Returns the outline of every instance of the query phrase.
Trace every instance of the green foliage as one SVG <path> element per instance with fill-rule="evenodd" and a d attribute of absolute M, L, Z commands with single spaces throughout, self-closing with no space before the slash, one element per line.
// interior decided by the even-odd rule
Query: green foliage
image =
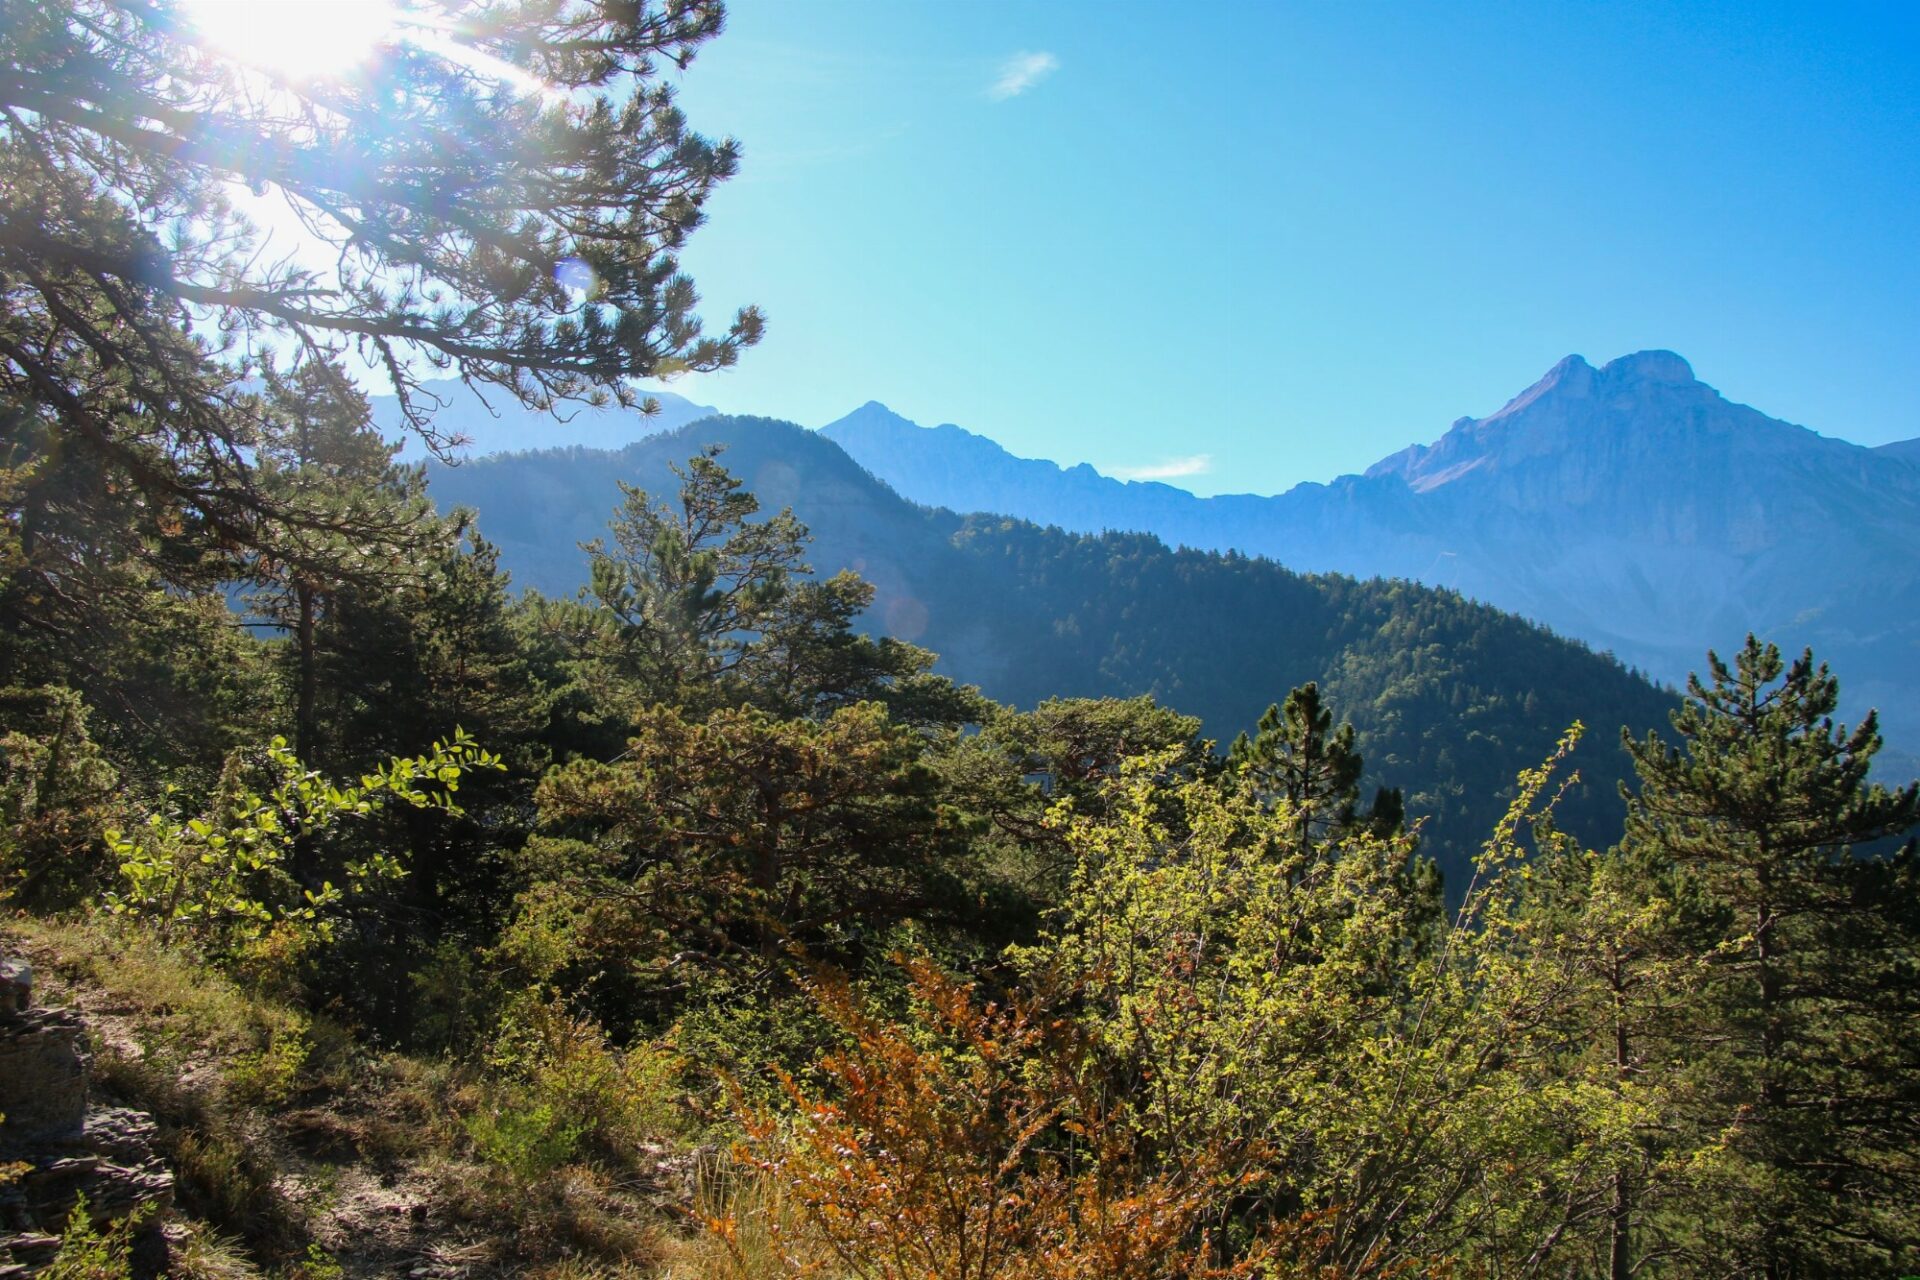
<path fill-rule="evenodd" d="M 1364 765 L 1356 749 L 1353 726 L 1343 723 L 1335 731 L 1331 709 L 1323 705 L 1317 684 L 1310 682 L 1291 691 L 1283 704 L 1270 705 L 1259 721 L 1254 738 L 1242 733 L 1230 746 L 1227 764 L 1248 774 L 1259 791 L 1288 806 L 1301 839 L 1352 826 L 1358 821 L 1357 796 Z M 1382 800 L 1388 811 L 1398 811 L 1397 792 Z"/>
<path fill-rule="evenodd" d="M 1164 754 L 1170 771 L 1188 775 L 1210 767 L 1211 745 L 1198 737 L 1199 722 L 1143 697 L 1130 699 L 1047 699 L 1028 712 L 998 706 L 985 716 L 979 732 L 951 737 L 930 748 L 926 758 L 953 806 L 984 830 L 978 838 L 998 873 L 1014 890 L 994 904 L 1013 932 L 1031 934 L 1030 905 L 1057 901 L 1071 877 L 1076 855 L 1048 814 L 1054 805 L 1067 800 L 1083 812 L 1104 804 L 1107 785 L 1127 759 Z"/>
<path fill-rule="evenodd" d="M 934 655 L 894 639 L 871 639 L 853 631 L 854 618 L 873 601 L 873 588 L 848 571 L 817 582 L 803 559 L 809 531 L 787 510 L 756 521 L 760 503 L 719 461 L 716 446 L 671 469 L 679 482 L 676 498 L 662 503 L 622 482 L 623 502 L 609 526 L 612 540 L 587 543 L 591 584 L 583 595 L 592 610 L 555 620 L 573 629 L 585 676 L 601 700 L 638 705 L 663 702 L 695 710 L 748 703 L 788 716 L 815 714 L 864 700 L 892 700 L 941 715 L 940 682 L 927 675 Z"/>
<path fill-rule="evenodd" d="M 1393 1275 L 1455 1257 L 1514 1274 L 1554 1274 L 1552 1267 L 1606 1264 L 1608 1209 L 1625 1176 L 1660 1188 L 1628 1210 L 1677 1204 L 1694 1147 L 1660 1133 L 1676 1095 L 1635 1072 L 1670 1060 L 1650 1046 L 1655 1028 L 1674 1029 L 1674 992 L 1701 969 L 1699 959 L 1656 952 L 1673 910 L 1631 865 L 1587 855 L 1553 829 L 1553 807 L 1569 783 L 1554 772 L 1575 738 L 1569 735 L 1554 763 L 1521 774 L 1509 810 L 1483 851 L 1454 921 L 1441 927 L 1412 864 L 1410 838 L 1361 823 L 1315 829 L 1246 768 L 1211 777 L 1171 780 L 1153 758 L 1124 769 L 1106 809 L 1057 815 L 1080 857 L 1078 873 L 1046 939 L 1020 956 L 1031 984 L 1063 983 L 1076 993 L 1077 1017 L 1112 1060 L 1129 1127 L 1170 1165 L 1192 1151 L 1233 1151 L 1236 1187 L 1212 1203 L 1220 1237 L 1251 1251 L 1264 1232 L 1310 1220 L 1303 1260 L 1342 1275 Z M 1616 1029 L 1643 1036 L 1624 1074 L 1610 1054 Z M 1631 981 L 1607 965 L 1631 955 Z"/>
<path fill-rule="evenodd" d="M 552 1102 L 540 1101 L 529 1106 L 486 1111 L 469 1118 L 464 1126 L 482 1158 L 507 1176 L 518 1188 L 531 1188 L 574 1158 L 585 1124 L 563 1117 Z"/>
<path fill-rule="evenodd" d="M 1911 845 L 1891 859 L 1872 855 L 1872 843 L 1910 832 L 1920 820 L 1920 784 L 1892 791 L 1868 779 L 1880 741 L 1872 715 L 1850 731 L 1832 722 L 1838 683 L 1809 653 L 1788 664 L 1775 647 L 1750 636 L 1731 667 L 1710 654 L 1708 678 L 1690 680 L 1688 703 L 1672 717 L 1677 748 L 1653 736 L 1629 744 L 1642 780 L 1627 817 L 1628 847 L 1670 865 L 1700 899 L 1696 947 L 1714 958 L 1689 1009 L 1686 1125 L 1712 1153 L 1702 1161 L 1699 1205 L 1710 1206 L 1685 1242 L 1692 1257 L 1726 1259 L 1754 1274 L 1888 1274 L 1920 1267 L 1920 1108 L 1920 1005 L 1913 997 L 1914 960 L 1920 953 L 1919 878 Z"/>
<path fill-rule="evenodd" d="M 1697 1197 L 1699 1164 L 1712 1153 L 1700 1137 L 1673 1124 L 1689 1092 L 1680 1075 L 1690 1058 L 1691 1004 L 1715 957 L 1695 948 L 1690 924 L 1699 909 L 1686 888 L 1655 861 L 1626 851 L 1586 851 L 1554 827 L 1550 807 L 1514 813 L 1489 846 L 1502 860 L 1482 863 L 1491 878 L 1477 905 L 1476 970 L 1511 1030 L 1501 1076 L 1510 1083 L 1524 1124 L 1505 1138 L 1531 1158 L 1517 1161 L 1501 1146 L 1497 1172 L 1473 1198 L 1489 1251 L 1557 1273 L 1623 1275 L 1675 1252 L 1673 1210 Z"/>
<path fill-rule="evenodd" d="M 288 374 L 269 359 L 264 368 L 266 399 L 257 454 L 260 486 L 277 500 L 303 508 L 311 516 L 247 558 L 245 575 L 255 588 L 246 596 L 249 609 L 286 632 L 294 685 L 294 749 L 304 759 L 313 760 L 317 737 L 318 631 L 321 617 L 346 586 L 387 595 L 418 581 L 441 527 L 424 495 L 424 477 L 418 469 L 403 469 L 392 462 L 398 448 L 372 428 L 370 405 L 337 363 L 307 358 Z"/>
<path fill-rule="evenodd" d="M 10 898 L 33 907 L 69 905 L 90 895 L 103 878 L 104 846 L 100 833 L 115 812 L 119 777 L 89 734 L 89 710 L 75 692 L 58 686 L 32 690 L 0 690 L 0 722 L 10 727 L 0 738 L 0 902 Z"/>
<path fill-rule="evenodd" d="M 556 1001 L 527 993 L 513 1001 L 486 1053 L 496 1102 L 491 1112 L 529 1114 L 543 1108 L 548 1131 L 570 1131 L 576 1150 L 591 1150 L 614 1160 L 637 1158 L 646 1146 L 672 1135 L 683 1122 L 677 1107 L 679 1082 L 686 1065 L 671 1036 L 615 1048 L 597 1024 Z"/>
<path fill-rule="evenodd" d="M 783 720 L 755 709 L 723 710 L 695 719 L 662 705 L 640 713 L 627 752 L 611 764 L 580 760 L 550 772 L 537 793 L 544 825 L 552 834 L 530 844 L 524 859 L 530 881 L 503 941 L 503 951 L 535 980 L 587 992 L 614 1026 L 641 1020 L 665 1026 L 691 997 L 717 993 L 741 978 L 762 981 L 791 945 L 849 959 L 896 921 L 955 909 L 965 845 L 938 801 L 934 776 L 918 762 L 923 739 L 876 704 L 856 704 L 812 720 Z"/>
<path fill-rule="evenodd" d="M 346 817 L 365 817 L 390 801 L 456 813 L 453 797 L 465 772 L 499 767 L 497 759 L 459 731 L 421 756 L 394 759 L 352 784 L 333 784 L 303 766 L 279 737 L 254 758 L 232 760 L 211 814 L 179 820 L 157 812 L 130 834 L 113 828 L 104 834 L 110 850 L 119 858 L 124 888 L 107 896 L 109 910 L 155 922 L 164 934 L 180 926 L 226 957 L 282 928 L 303 944 L 333 940 L 336 915 L 351 896 L 406 874 L 402 864 L 380 852 L 343 861 L 344 885 L 325 879 L 310 887 L 301 877 L 314 871 L 313 845 Z"/>
<path fill-rule="evenodd" d="M 132 1280 L 132 1236 L 145 1224 L 138 1218 L 117 1223 L 104 1232 L 94 1227 L 84 1197 L 72 1209 L 62 1232 L 59 1252 L 52 1262 L 37 1274 L 45 1280 Z"/>
<path fill-rule="evenodd" d="M 807 571 L 801 561 L 806 533 L 789 511 L 752 523 L 760 504 L 708 451 L 688 461 L 675 506 L 656 505 L 646 492 L 622 484 L 623 502 L 610 526 L 614 545 L 589 544 L 591 593 L 596 605 L 618 621 L 619 663 L 646 701 L 676 701 L 752 662 L 759 635 L 775 625 L 790 596 L 790 578 Z"/>
<path fill-rule="evenodd" d="M 247 1105 L 270 1107 L 284 1104 L 296 1091 L 312 1050 L 303 1019 L 286 1028 L 274 1028 L 266 1044 L 257 1049 L 237 1054 L 228 1061 L 226 1073 L 227 1087 L 239 1101 Z"/>
<path fill-rule="evenodd" d="M 1339 1207 L 1357 1219 L 1369 1208 L 1360 1198 L 1380 1194 L 1392 1145 L 1418 1095 L 1394 1087 L 1431 1046 L 1414 1019 L 1424 1004 L 1445 993 L 1425 940 L 1423 905 L 1407 885 L 1410 842 L 1358 832 L 1303 843 L 1296 815 L 1286 801 L 1270 802 L 1247 773 L 1161 783 L 1161 759 L 1147 758 L 1121 773 L 1108 815 L 1061 815 L 1080 866 L 1048 939 L 1024 956 L 1022 968 L 1084 991 L 1086 1023 L 1125 1070 L 1135 1126 L 1169 1162 L 1188 1150 L 1236 1150 L 1260 1176 L 1258 1197 L 1235 1210 L 1252 1226 Z"/>
<path fill-rule="evenodd" d="M 344 1280 L 346 1273 L 344 1266 L 332 1257 L 318 1243 L 309 1243 L 305 1256 L 284 1269 L 285 1280 Z"/>
<path fill-rule="evenodd" d="M 208 542 L 193 513 L 137 499 L 123 473 L 85 451 L 67 447 L 49 408 L 0 393 L 0 684 L 11 687 L 65 686 L 98 711 L 94 734 L 115 752 L 125 773 L 138 778 L 175 765 L 214 763 L 233 741 L 233 723 L 246 717 L 246 703 L 235 694 L 254 657 L 215 589 L 234 562 Z"/>

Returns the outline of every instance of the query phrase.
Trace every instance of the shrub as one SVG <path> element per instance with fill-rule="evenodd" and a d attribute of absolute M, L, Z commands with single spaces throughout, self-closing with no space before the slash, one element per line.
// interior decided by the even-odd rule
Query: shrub
<path fill-rule="evenodd" d="M 502 1030 L 490 1047 L 488 1062 L 496 1078 L 577 1131 L 577 1136 L 613 1158 L 632 1158 L 643 1144 L 675 1132 L 681 1123 L 675 1092 L 685 1065 L 671 1038 L 640 1042 L 625 1049 L 613 1047 L 597 1024 L 556 1001 L 541 1001 L 528 996 L 511 1005 Z"/>
<path fill-rule="evenodd" d="M 539 1102 L 523 1108 L 499 1108 L 482 1112 L 467 1119 L 465 1128 L 481 1157 L 518 1187 L 531 1188 L 574 1158 L 585 1125 L 564 1118 L 550 1102 Z"/>
<path fill-rule="evenodd" d="M 1255 1275 L 1253 1261 L 1219 1264 L 1205 1228 L 1211 1208 L 1232 1190 L 1223 1153 L 1196 1148 L 1177 1161 L 1157 1161 L 1108 1100 L 1090 1042 L 1044 1001 L 981 1005 L 972 989 L 920 961 L 910 961 L 917 1017 L 906 1025 L 875 1017 L 837 978 L 816 981 L 814 995 L 849 1041 L 819 1064 L 835 1091 L 831 1099 L 813 1096 L 790 1079 L 791 1121 L 764 1110 L 749 1115 L 739 1159 L 777 1184 L 801 1226 L 763 1223 L 781 1274 L 797 1277 L 852 1275 L 877 1280 L 1192 1280 Z M 710 1217 L 707 1228 L 724 1243 L 742 1276 L 765 1268 L 750 1256 L 739 1216 Z"/>
<path fill-rule="evenodd" d="M 71 1210 L 63 1232 L 58 1256 L 39 1274 L 40 1280 L 132 1280 L 132 1238 L 144 1224 L 144 1214 L 115 1224 L 103 1232 L 93 1226 L 84 1197 Z"/>
<path fill-rule="evenodd" d="M 304 767 L 278 736 L 261 751 L 231 757 L 215 803 L 200 817 L 157 811 L 133 831 L 106 830 L 107 846 L 119 860 L 122 890 L 106 895 L 110 910 L 154 922 L 163 937 L 186 931 L 215 958 L 231 963 L 271 961 L 276 952 L 283 954 L 282 967 L 334 936 L 335 918 L 349 895 L 404 876 L 404 867 L 383 852 L 341 860 L 345 888 L 323 879 L 316 888 L 306 887 L 301 872 L 311 873 L 315 845 L 345 818 L 368 816 L 394 799 L 414 807 L 460 812 L 451 799 L 463 775 L 476 768 L 501 768 L 497 758 L 479 749 L 463 731 L 418 757 L 395 759 L 353 784 L 334 784 Z"/>

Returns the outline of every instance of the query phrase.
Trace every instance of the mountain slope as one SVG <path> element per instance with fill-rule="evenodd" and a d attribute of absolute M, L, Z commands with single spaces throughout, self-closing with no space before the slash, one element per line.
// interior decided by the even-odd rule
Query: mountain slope
<path fill-rule="evenodd" d="M 875 583 L 879 593 L 867 624 L 933 648 L 944 672 L 1001 700 L 1028 706 L 1048 696 L 1149 694 L 1203 719 L 1210 736 L 1230 738 L 1297 683 L 1318 679 L 1357 728 L 1375 783 L 1404 786 L 1413 812 L 1430 818 L 1430 846 L 1445 855 L 1458 886 L 1467 854 L 1489 829 L 1516 770 L 1538 763 L 1573 719 L 1596 730 L 1581 754 L 1585 783 L 1567 802 L 1570 823 L 1595 841 L 1617 833 L 1617 784 L 1625 769 L 1616 730 L 1661 724 L 1672 699 L 1605 658 L 1506 614 L 1413 583 L 1302 576 L 1265 559 L 1170 549 L 1146 534 L 1079 536 L 1000 517 L 966 518 L 906 502 L 819 434 L 765 419 L 713 418 L 609 452 L 578 449 L 496 457 L 430 470 L 430 492 L 442 506 L 469 505 L 519 582 L 551 593 L 570 591 L 586 578 L 578 542 L 599 534 L 618 497 L 615 478 L 664 494 L 674 483 L 669 467 L 711 442 L 727 446 L 722 460 L 774 509 L 789 504 L 815 534 L 810 560 L 820 573 L 851 567 Z"/>
<path fill-rule="evenodd" d="M 599 408 L 576 406 L 563 409 L 558 416 L 529 410 L 504 393 L 491 393 L 484 398 L 457 378 L 425 381 L 421 393 L 441 403 L 434 416 L 436 429 L 465 439 L 457 454 L 463 458 L 478 458 L 496 453 L 577 445 L 596 448 L 618 448 L 646 434 L 668 431 L 717 412 L 671 392 L 654 389 L 644 393 L 658 402 L 659 412 L 651 418 L 613 406 Z M 372 396 L 373 422 L 386 438 L 402 440 L 402 460 L 419 462 L 428 454 L 418 434 L 404 428 L 395 396 Z"/>
<path fill-rule="evenodd" d="M 1085 463 L 1067 469 L 1050 462 L 1016 457 L 991 440 L 949 423 L 924 429 L 874 401 L 820 430 L 883 481 L 914 500 L 955 511 L 1006 514 L 1078 532 L 1152 531 L 1176 546 L 1184 542 L 1178 532 L 1190 523 L 1207 518 L 1208 502 L 1178 488 L 1155 482 L 1123 482 L 1102 475 Z"/>
<path fill-rule="evenodd" d="M 1913 464 L 1920 465 L 1920 438 L 1894 442 L 1875 447 L 1875 452 L 1884 456 L 1895 458 Z"/>
<path fill-rule="evenodd" d="M 918 500 L 997 510 L 1074 530 L 1141 529 L 1182 545 L 1269 555 L 1295 569 L 1404 577 L 1453 588 L 1614 652 L 1670 682 L 1701 666 L 1708 647 L 1731 648 L 1751 630 L 1794 650 L 1809 644 L 1841 674 L 1850 720 L 1876 704 L 1897 743 L 1920 744 L 1920 474 L 1905 444 L 1869 451 L 1726 401 L 1670 351 L 1626 356 L 1597 369 L 1575 355 L 1486 419 L 1462 418 L 1439 440 L 1386 458 L 1367 472 L 1265 498 L 1237 495 L 1200 499 L 1162 485 L 1123 484 L 1089 472 L 1010 458 L 974 436 L 957 449 L 955 427 L 923 431 L 871 405 L 822 430 L 883 478 Z"/>

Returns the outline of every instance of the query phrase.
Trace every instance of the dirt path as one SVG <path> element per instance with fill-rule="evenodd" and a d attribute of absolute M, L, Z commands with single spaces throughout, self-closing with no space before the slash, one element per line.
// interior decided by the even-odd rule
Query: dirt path
<path fill-rule="evenodd" d="M 166 1074 L 180 1098 L 168 1107 L 123 1088 L 150 1056 L 150 1046 L 168 1035 L 168 1010 L 152 1008 L 77 975 L 77 966 L 46 942 L 0 928 L 0 952 L 21 956 L 34 966 L 36 1004 L 73 1007 L 85 1017 L 94 1064 L 92 1093 L 110 1103 L 160 1111 L 201 1110 L 242 1126 L 250 1153 L 276 1172 L 271 1185 L 299 1233 L 339 1264 L 342 1280 L 407 1277 L 417 1280 L 488 1280 L 509 1274 L 491 1263 L 498 1249 L 480 1233 L 450 1222 L 436 1200 L 443 1182 L 441 1163 L 363 1151 L 364 1137 L 380 1120 L 372 1099 L 355 1090 L 267 1113 L 239 1108 L 224 1098 L 223 1065 L 214 1054 L 168 1038 L 173 1055 Z M 183 1186 L 182 1207 L 195 1207 L 195 1187 Z"/>

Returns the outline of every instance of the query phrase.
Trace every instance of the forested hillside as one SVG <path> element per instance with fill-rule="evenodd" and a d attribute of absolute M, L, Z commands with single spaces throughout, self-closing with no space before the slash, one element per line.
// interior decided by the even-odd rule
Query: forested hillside
<path fill-rule="evenodd" d="M 1617 798 L 1627 762 L 1615 739 L 1623 726 L 1637 736 L 1664 723 L 1674 700 L 1605 657 L 1496 610 L 1417 583 L 1296 574 L 1269 560 L 1169 548 L 1150 535 L 1078 536 L 1017 521 L 922 509 L 881 486 L 831 443 L 793 425 L 764 419 L 714 418 L 611 452 L 577 449 L 492 457 L 431 470 L 428 491 L 444 510 L 469 507 L 517 582 L 559 596 L 586 585 L 589 561 L 578 545 L 601 535 L 622 481 L 658 493 L 676 484 L 670 468 L 709 443 L 725 446 L 721 461 L 756 486 L 763 503 L 789 504 L 814 535 L 807 559 L 822 576 L 850 569 L 875 584 L 875 603 L 858 625 L 924 645 L 940 657 L 935 669 L 998 700 L 1029 708 L 1048 697 L 1149 697 L 1201 719 L 1204 731 L 1223 745 L 1295 686 L 1316 681 L 1336 716 L 1354 723 L 1369 785 L 1403 788 L 1455 890 L 1466 884 L 1471 856 L 1510 797 L 1513 776 L 1544 756 L 1576 720 L 1596 730 L 1578 760 L 1582 780 L 1564 802 L 1563 819 L 1583 837 L 1602 841 L 1624 813 Z"/>

